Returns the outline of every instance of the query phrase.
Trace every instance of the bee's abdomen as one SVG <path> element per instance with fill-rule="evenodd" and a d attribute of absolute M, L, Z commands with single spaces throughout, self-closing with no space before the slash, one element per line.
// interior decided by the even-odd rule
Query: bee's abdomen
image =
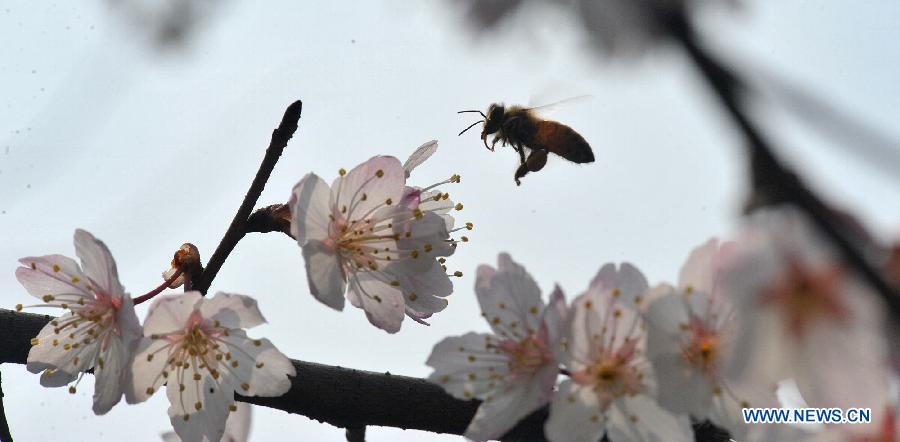
<path fill-rule="evenodd" d="M 577 163 L 589 163 L 595 160 L 593 153 L 590 146 L 584 138 L 574 130 L 568 126 L 554 121 L 544 120 L 537 123 L 533 141 L 534 147 L 546 149 L 570 161 Z"/>

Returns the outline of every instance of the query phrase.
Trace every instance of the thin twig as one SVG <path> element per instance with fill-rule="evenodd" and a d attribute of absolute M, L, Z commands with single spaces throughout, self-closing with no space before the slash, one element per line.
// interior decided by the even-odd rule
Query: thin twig
<path fill-rule="evenodd" d="M 0 372 L 0 442 L 12 442 L 13 440 L 10 431 L 5 412 L 4 404 L 3 400 L 4 394 L 2 388 L 2 372 Z"/>
<path fill-rule="evenodd" d="M 742 108 L 741 93 L 746 92 L 738 76 L 712 57 L 700 44 L 685 17 L 679 14 L 669 14 L 662 17 L 671 35 L 679 41 L 729 114 L 745 136 L 750 153 L 755 190 L 765 192 L 770 196 L 775 196 L 771 203 L 789 202 L 803 210 L 824 235 L 835 245 L 842 256 L 882 298 L 890 308 L 894 316 L 900 318 L 900 296 L 887 283 L 876 267 L 869 263 L 860 247 L 851 240 L 852 236 L 844 222 L 818 197 L 784 164 L 778 160 L 770 143 L 757 128 Z"/>
<path fill-rule="evenodd" d="M 164 280 L 162 284 L 145 294 L 133 299 L 133 304 L 136 305 L 140 304 L 152 298 L 160 293 L 171 285 L 174 281 L 180 277 L 183 273 L 181 269 L 177 269 L 175 273 L 170 277 L 168 279 Z"/>
<path fill-rule="evenodd" d="M 270 144 L 260 165 L 256 175 L 229 227 L 207 264 L 206 268 L 194 283 L 194 289 L 206 294 L 217 273 L 231 252 L 246 233 L 246 223 L 266 184 L 278 160 L 287 144 L 294 134 L 297 128 L 302 109 L 302 102 L 298 100 L 291 104 L 286 110 L 279 126 L 273 131 Z"/>

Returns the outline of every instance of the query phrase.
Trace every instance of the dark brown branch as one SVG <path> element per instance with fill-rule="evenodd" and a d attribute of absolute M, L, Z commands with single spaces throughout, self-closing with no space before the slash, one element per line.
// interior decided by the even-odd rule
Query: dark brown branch
<path fill-rule="evenodd" d="M 6 416 L 3 399 L 4 395 L 2 389 L 2 372 L 0 372 L 0 442 L 11 442 L 13 441 L 8 423 Z"/>
<path fill-rule="evenodd" d="M 194 283 L 194 289 L 205 294 L 209 288 L 217 273 L 231 252 L 246 233 L 246 226 L 248 219 L 285 147 L 296 131 L 302 110 L 302 102 L 298 100 L 291 104 L 286 110 L 279 126 L 273 131 L 270 144 L 260 165 L 256 175 L 229 227 L 212 256 L 210 258 L 204 271 Z"/>
<path fill-rule="evenodd" d="M 440 387 L 423 379 L 337 367 L 302 361 L 292 360 L 297 374 L 292 380 L 291 389 L 283 396 L 270 398 L 236 396 L 238 400 L 257 405 L 269 407 L 301 415 L 342 428 L 354 429 L 374 425 L 462 435 L 479 405 L 477 400 L 465 401 L 453 398 Z M 30 341 L 52 317 L 0 309 L 0 350 L 0 363 L 25 363 L 30 346 Z M 545 407 L 529 415 L 501 439 L 505 441 L 524 441 L 543 440 L 543 424 L 549 413 Z M 727 433 L 707 425 L 695 424 L 697 441 L 710 441 L 727 440 Z"/>
<path fill-rule="evenodd" d="M 365 442 L 366 427 L 364 426 L 359 427 L 347 428 L 345 432 L 345 435 L 347 442 Z"/>
<path fill-rule="evenodd" d="M 880 296 L 890 308 L 894 316 L 900 318 L 900 295 L 888 285 L 880 272 L 869 261 L 857 241 L 853 241 L 854 234 L 834 211 L 817 196 L 784 164 L 779 161 L 772 146 L 750 119 L 743 109 L 741 99 L 746 90 L 737 75 L 712 57 L 701 45 L 684 15 L 671 12 L 660 17 L 673 37 L 680 43 L 746 139 L 751 161 L 751 169 L 754 188 L 769 204 L 790 203 L 804 211 L 819 230 L 834 244 L 846 263 L 853 267 L 859 274 Z"/>

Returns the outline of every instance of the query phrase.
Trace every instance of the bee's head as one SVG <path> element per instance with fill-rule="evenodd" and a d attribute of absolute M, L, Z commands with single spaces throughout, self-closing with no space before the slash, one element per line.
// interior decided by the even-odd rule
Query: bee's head
<path fill-rule="evenodd" d="M 486 135 L 494 133 L 500 130 L 503 120 L 503 116 L 505 112 L 505 108 L 503 104 L 495 103 L 488 108 L 482 133 L 482 138 L 486 137 Z"/>

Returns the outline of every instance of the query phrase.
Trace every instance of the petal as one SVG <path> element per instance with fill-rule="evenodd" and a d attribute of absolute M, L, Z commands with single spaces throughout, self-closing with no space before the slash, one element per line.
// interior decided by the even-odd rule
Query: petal
<path fill-rule="evenodd" d="M 444 297 L 449 296 L 453 290 L 453 285 L 449 277 L 435 260 L 431 260 L 431 267 L 426 273 L 396 275 L 405 296 L 406 306 L 418 313 L 432 314 L 443 310 L 448 304 Z"/>
<path fill-rule="evenodd" d="M 551 403 L 549 417 L 545 423 L 544 432 L 547 438 L 555 442 L 568 442 L 597 441 L 603 436 L 605 425 L 605 417 L 600 409 L 596 394 L 592 392 L 590 387 L 580 386 L 569 380 L 564 380 L 560 386 Z"/>
<path fill-rule="evenodd" d="M 74 235 L 75 252 L 81 261 L 85 274 L 108 296 L 120 298 L 125 291 L 119 281 L 115 262 L 110 252 L 104 243 L 85 230 L 77 229 Z"/>
<path fill-rule="evenodd" d="M 676 442 L 694 440 L 693 431 L 687 414 L 678 416 L 660 408 L 658 404 L 645 395 L 636 395 L 615 401 L 608 414 L 609 418 L 608 435 L 611 442 L 625 442 L 635 440 L 662 440 Z"/>
<path fill-rule="evenodd" d="M 267 339 L 250 339 L 240 330 L 232 330 L 228 337 L 218 338 L 229 348 L 232 358 L 225 364 L 230 364 L 227 372 L 223 370 L 224 376 L 232 376 L 237 379 L 232 384 L 236 386 L 237 393 L 247 396 L 279 396 L 290 390 L 291 382 L 288 376 L 292 377 L 296 375 L 295 369 L 291 361 L 282 353 Z"/>
<path fill-rule="evenodd" d="M 495 333 L 502 336 L 512 335 L 517 336 L 528 331 L 535 332 L 540 328 L 540 314 L 545 305 L 540 297 L 540 290 L 535 281 L 522 266 L 514 262 L 508 254 L 503 253 L 498 257 L 499 271 L 494 271 L 486 266 L 480 266 L 476 279 L 476 292 L 482 311 Z"/>
<path fill-rule="evenodd" d="M 719 248 L 719 244 L 717 238 L 712 238 L 702 245 L 692 250 L 679 275 L 679 287 L 683 289 L 689 287 L 694 290 L 710 294 L 712 293 L 713 283 L 718 272 L 717 261 L 717 253 Z"/>
<path fill-rule="evenodd" d="M 432 140 L 425 143 L 416 149 L 405 162 L 403 165 L 405 172 L 405 177 L 408 178 L 413 170 L 420 165 L 436 152 L 438 145 L 437 140 Z"/>
<path fill-rule="evenodd" d="M 611 263 L 605 264 L 590 283 L 589 289 L 604 292 L 614 292 L 618 290 L 620 298 L 627 303 L 633 303 L 637 296 L 643 295 L 647 291 L 649 287 L 647 280 L 640 270 L 633 265 L 627 262 L 621 263 L 617 269 L 615 264 Z"/>
<path fill-rule="evenodd" d="M 485 400 L 480 406 L 465 432 L 465 438 L 477 441 L 482 441 L 498 439 L 511 429 L 522 419 L 545 404 L 549 398 L 548 392 L 539 381 L 514 384 Z M 557 373 L 556 367 L 550 367 L 554 380 Z"/>
<path fill-rule="evenodd" d="M 57 387 L 65 385 L 74 380 L 77 374 L 93 367 L 100 346 L 95 338 L 85 343 L 86 331 L 95 327 L 93 322 L 84 320 L 69 313 L 53 320 L 42 328 L 38 336 L 32 341 L 36 344 L 31 347 L 28 355 L 26 368 L 33 373 L 43 372 L 41 378 L 41 385 L 48 387 Z"/>
<path fill-rule="evenodd" d="M 144 323 L 144 335 L 147 336 L 154 334 L 164 334 L 183 329 L 198 302 L 202 301 L 202 295 L 196 291 L 191 291 L 183 294 L 160 296 L 156 297 L 148 310 L 147 316 Z"/>
<path fill-rule="evenodd" d="M 329 232 L 331 209 L 330 204 L 330 189 L 325 181 L 315 174 L 311 173 L 303 177 L 294 187 L 288 204 L 292 215 L 291 226 L 291 234 L 296 238 L 298 243 L 301 247 L 306 245 L 309 240 L 323 240 L 329 236 Z"/>
<path fill-rule="evenodd" d="M 355 274 L 351 280 L 348 295 L 354 305 L 364 309 L 367 317 L 372 324 L 390 333 L 396 333 L 400 329 L 402 321 L 405 315 L 405 306 L 402 289 L 387 283 L 375 276 L 377 274 L 386 279 L 391 277 L 379 272 L 364 272 Z"/>
<path fill-rule="evenodd" d="M 221 441 L 225 431 L 226 421 L 229 415 L 229 406 L 233 404 L 233 391 L 219 387 L 212 378 L 207 376 L 203 380 L 202 388 L 196 389 L 189 387 L 185 389 L 184 393 L 193 392 L 183 398 L 179 394 L 179 388 L 175 385 L 167 387 L 167 395 L 170 401 L 169 414 L 172 425 L 179 437 L 185 441 Z M 202 407 L 199 411 L 194 408 L 194 404 L 201 400 L 194 394 L 202 391 Z M 181 401 L 190 409 L 183 410 Z"/>
<path fill-rule="evenodd" d="M 139 403 L 145 401 L 163 385 L 167 382 L 170 376 L 174 376 L 174 371 L 170 372 L 167 368 L 167 362 L 170 355 L 178 344 L 165 339 L 158 339 L 144 338 L 139 343 L 136 349 L 131 370 L 131 379 L 127 386 L 128 390 L 126 397 L 128 403 Z"/>
<path fill-rule="evenodd" d="M 199 309 L 202 317 L 218 321 L 222 327 L 229 328 L 240 328 L 244 329 L 251 328 L 266 322 L 258 308 L 257 303 L 254 299 L 248 296 L 218 292 L 213 298 L 204 300 Z"/>
<path fill-rule="evenodd" d="M 508 359 L 505 355 L 499 354 L 492 348 L 488 348 L 489 344 L 497 342 L 493 336 L 488 334 L 471 332 L 461 336 L 447 337 L 435 345 L 425 364 L 436 370 L 428 377 L 429 381 L 441 386 L 451 395 L 461 399 L 484 398 L 504 386 L 508 363 Z"/>
<path fill-rule="evenodd" d="M 711 409 L 713 397 L 713 386 L 707 377 L 685 361 L 681 354 L 675 352 L 656 355 L 651 361 L 656 375 L 657 393 L 659 404 L 674 413 L 689 413 L 701 418 L 706 418 Z"/>
<path fill-rule="evenodd" d="M 395 202 L 399 202 L 402 196 L 405 182 L 405 172 L 399 161 L 395 157 L 383 156 L 376 156 L 357 166 L 344 176 L 336 179 L 331 188 L 331 200 L 335 203 L 331 206 L 340 213 L 346 208 L 346 219 L 351 220 L 365 219 L 370 212 L 377 207 L 385 205 L 386 200 L 391 199 Z"/>
<path fill-rule="evenodd" d="M 302 249 L 305 262 L 308 283 L 311 294 L 322 303 L 337 310 L 343 310 L 344 304 L 344 294 L 346 290 L 345 276 L 342 269 L 340 258 L 334 251 L 326 246 L 322 242 L 313 240 L 308 242 Z"/>
<path fill-rule="evenodd" d="M 548 342 L 555 348 L 565 333 L 565 325 L 568 312 L 564 293 L 560 287 L 556 285 L 553 292 L 551 293 L 549 302 L 542 314 L 542 323 L 547 327 L 548 335 Z"/>
<path fill-rule="evenodd" d="M 249 436 L 251 426 L 252 414 L 252 405 L 242 402 L 236 402 L 237 410 L 230 413 L 227 419 L 225 429 L 225 433 L 223 437 L 223 442 L 246 442 Z"/>
<path fill-rule="evenodd" d="M 90 281 L 87 276 L 83 274 L 77 263 L 69 258 L 61 255 L 49 255 L 38 257 L 26 257 L 19 260 L 25 267 L 16 268 L 16 277 L 30 294 L 40 299 L 45 299 L 45 295 L 57 295 L 69 294 L 79 297 L 89 297 L 93 298 L 93 294 L 89 291 Z M 55 305 L 74 302 L 73 299 L 58 299 L 45 302 Z"/>
<path fill-rule="evenodd" d="M 107 348 L 100 353 L 104 362 L 101 368 L 98 363 L 95 367 L 95 387 L 93 399 L 93 410 L 95 414 L 100 415 L 105 414 L 121 399 L 123 392 L 130 382 L 129 376 L 132 362 L 131 348 L 120 337 L 110 336 Z"/>

